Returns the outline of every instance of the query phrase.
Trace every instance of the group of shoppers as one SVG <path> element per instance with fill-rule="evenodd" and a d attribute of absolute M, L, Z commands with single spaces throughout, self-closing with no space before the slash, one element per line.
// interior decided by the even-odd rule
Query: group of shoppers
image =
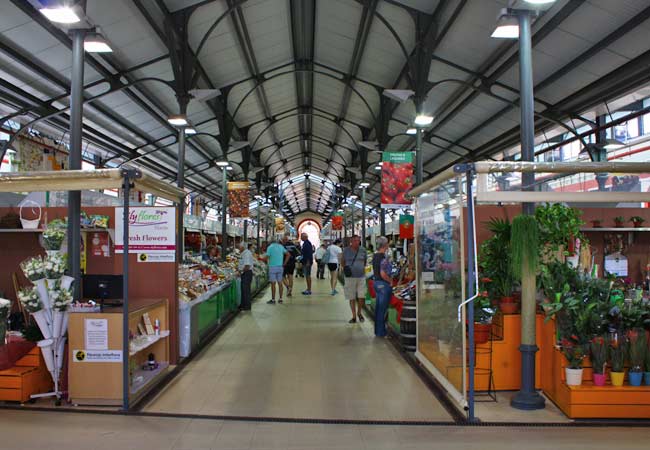
<path fill-rule="evenodd" d="M 331 295 L 337 295 L 338 271 L 343 271 L 345 298 L 349 301 L 352 317 L 348 323 L 364 322 L 363 307 L 365 299 L 366 286 L 365 266 L 369 252 L 361 245 L 361 239 L 358 235 L 352 236 L 348 247 L 341 248 L 341 241 L 337 239 L 330 246 L 321 245 L 317 250 L 309 240 L 307 234 L 302 233 L 300 247 L 292 242 L 289 234 L 285 234 L 280 242 L 273 242 L 267 247 L 264 258 L 268 263 L 269 278 L 272 298 L 266 303 L 270 304 L 283 303 L 284 288 L 287 288 L 287 297 L 291 297 L 293 288 L 293 276 L 297 259 L 301 260 L 306 283 L 306 290 L 301 293 L 307 296 L 312 294 L 312 285 L 311 274 L 314 260 L 318 266 L 317 278 L 324 279 L 325 266 L 329 268 Z M 388 239 L 382 236 L 376 239 L 377 248 L 372 257 L 373 281 L 376 293 L 375 322 L 375 336 L 386 337 L 386 317 L 392 293 L 392 264 L 387 252 L 389 248 Z M 242 310 L 250 310 L 250 285 L 252 278 L 253 255 L 243 242 L 241 245 L 240 268 L 242 279 Z"/>

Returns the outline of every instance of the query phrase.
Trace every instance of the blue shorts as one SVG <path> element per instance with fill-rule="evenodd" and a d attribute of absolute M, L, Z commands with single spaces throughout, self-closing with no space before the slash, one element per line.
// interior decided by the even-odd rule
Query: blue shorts
<path fill-rule="evenodd" d="M 303 274 L 306 278 L 307 277 L 311 276 L 312 264 L 303 264 Z"/>
<path fill-rule="evenodd" d="M 281 282 L 283 278 L 283 274 L 284 270 L 283 266 L 270 266 L 268 270 L 269 270 L 269 281 L 272 282 Z"/>

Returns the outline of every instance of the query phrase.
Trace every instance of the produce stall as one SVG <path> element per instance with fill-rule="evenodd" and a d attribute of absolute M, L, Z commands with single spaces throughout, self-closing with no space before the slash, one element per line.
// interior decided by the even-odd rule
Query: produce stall
<path fill-rule="evenodd" d="M 222 325 L 228 316 L 236 311 L 240 303 L 240 280 L 236 273 L 236 269 L 239 253 L 228 255 L 226 262 L 218 265 L 205 263 L 196 258 L 186 259 L 186 263 L 179 267 L 179 338 L 180 346 L 179 353 L 181 357 L 187 357 L 194 351 L 206 342 L 210 336 L 218 327 Z M 253 296 L 257 295 L 266 285 L 266 268 L 264 263 L 255 260 L 253 280 L 251 290 Z"/>

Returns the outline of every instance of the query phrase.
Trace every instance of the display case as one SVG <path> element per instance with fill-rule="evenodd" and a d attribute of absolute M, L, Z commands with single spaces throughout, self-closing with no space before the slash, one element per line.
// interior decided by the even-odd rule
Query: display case
<path fill-rule="evenodd" d="M 69 327 L 69 399 L 74 404 L 97 405 L 121 405 L 123 392 L 122 375 L 123 366 L 122 357 L 123 316 L 121 307 L 105 308 L 104 313 L 71 313 Z M 170 367 L 170 342 L 168 301 L 164 299 L 131 300 L 128 320 L 131 337 L 129 348 L 129 403 L 134 404 L 161 380 Z M 150 364 L 150 355 L 153 355 L 154 364 Z"/>

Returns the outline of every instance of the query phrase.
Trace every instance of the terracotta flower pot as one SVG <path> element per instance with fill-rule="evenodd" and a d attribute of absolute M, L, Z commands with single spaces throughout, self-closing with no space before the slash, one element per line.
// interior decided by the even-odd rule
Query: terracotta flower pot
<path fill-rule="evenodd" d="M 643 227 L 643 222 L 633 222 L 634 228 L 639 228 Z"/>
<path fill-rule="evenodd" d="M 502 297 L 499 303 L 499 310 L 504 314 L 513 314 L 517 313 L 519 307 L 519 303 L 512 297 Z"/>
<path fill-rule="evenodd" d="M 483 344 L 488 342 L 490 337 L 491 328 L 491 324 L 474 323 L 474 344 Z"/>
<path fill-rule="evenodd" d="M 592 220 L 592 227 L 595 228 L 601 228 L 602 226 L 602 221 L 600 220 Z"/>
<path fill-rule="evenodd" d="M 619 221 L 615 221 L 615 227 L 618 228 L 623 228 L 624 226 L 624 222 Z"/>

